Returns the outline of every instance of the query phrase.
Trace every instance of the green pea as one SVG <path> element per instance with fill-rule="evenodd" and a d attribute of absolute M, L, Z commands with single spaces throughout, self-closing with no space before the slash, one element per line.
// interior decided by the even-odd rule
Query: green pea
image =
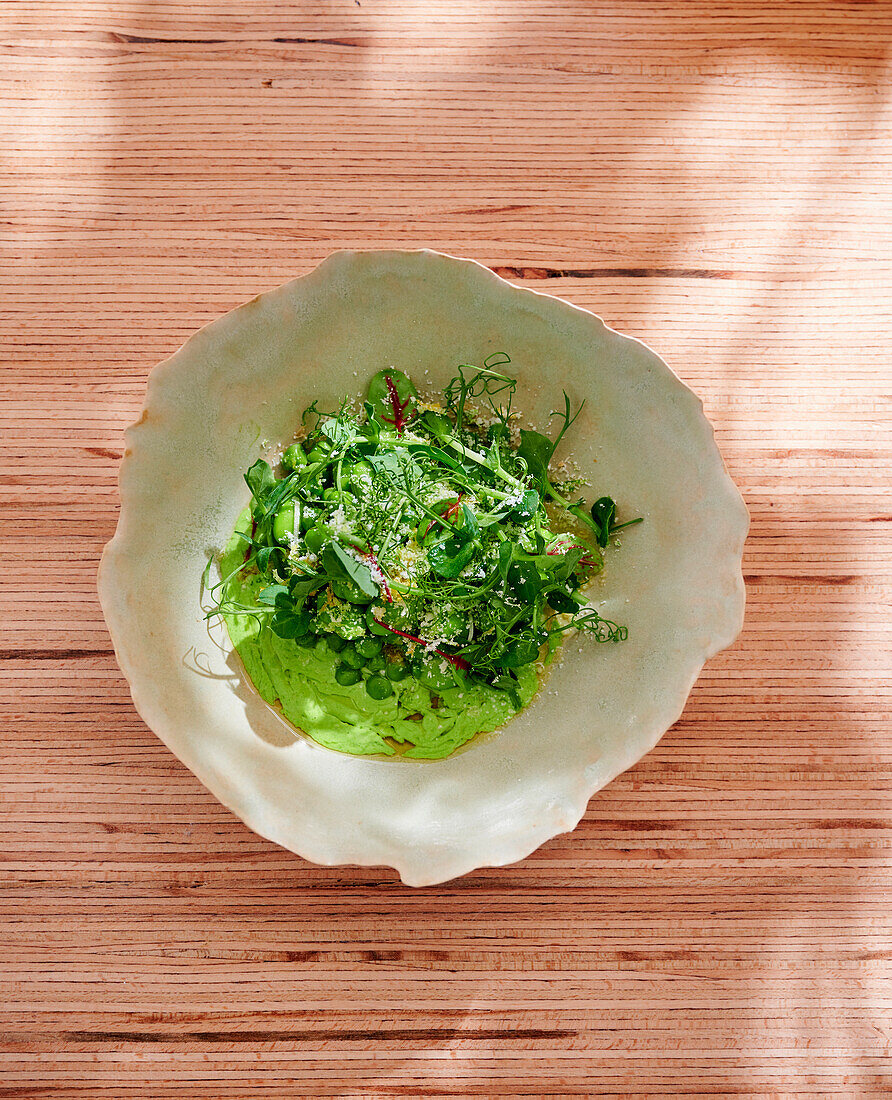
<path fill-rule="evenodd" d="M 345 476 L 350 480 L 367 475 L 371 475 L 372 471 L 372 467 L 370 463 L 365 460 L 362 459 L 345 465 L 344 470 Z"/>
<path fill-rule="evenodd" d="M 383 654 L 379 654 L 369 659 L 368 660 L 365 667 L 370 672 L 374 672 L 376 673 L 385 671 L 387 663 L 386 659 Z"/>
<path fill-rule="evenodd" d="M 362 656 L 366 658 L 371 658 L 380 654 L 383 648 L 383 641 L 379 638 L 364 638 L 356 643 L 357 652 Z"/>
<path fill-rule="evenodd" d="M 324 500 L 331 501 L 337 501 L 341 499 L 341 495 L 336 488 L 332 487 L 324 490 L 322 495 Z"/>
<path fill-rule="evenodd" d="M 307 548 L 313 553 L 318 553 L 331 535 L 327 527 L 321 524 L 316 524 L 305 534 L 305 540 Z"/>
<path fill-rule="evenodd" d="M 373 675 L 365 683 L 366 690 L 370 697 L 376 700 L 383 700 L 392 694 L 393 688 L 390 682 L 385 678 L 379 675 Z"/>
<path fill-rule="evenodd" d="M 338 598 L 351 603 L 359 605 L 364 605 L 369 603 L 374 597 L 369 596 L 365 593 L 351 580 L 347 579 L 332 581 L 330 585 L 332 593 Z"/>
<path fill-rule="evenodd" d="M 366 613 L 366 623 L 371 634 L 378 636 L 385 636 L 390 635 L 393 633 L 382 625 L 375 617 L 370 607 Z"/>
<path fill-rule="evenodd" d="M 354 669 L 359 669 L 364 665 L 365 661 L 357 652 L 353 646 L 347 645 L 341 652 L 341 660 L 344 665 Z"/>
<path fill-rule="evenodd" d="M 307 460 L 305 453 L 299 443 L 294 443 L 285 450 L 282 456 L 282 464 L 288 470 L 292 471 L 298 467 L 306 464 Z"/>
<path fill-rule="evenodd" d="M 393 661 L 386 663 L 385 675 L 389 680 L 397 682 L 401 681 L 409 675 L 409 670 L 406 665 L 400 662 Z"/>
<path fill-rule="evenodd" d="M 347 644 L 345 639 L 336 634 L 332 634 L 327 637 L 328 646 L 333 652 L 338 653 L 345 649 Z"/>
<path fill-rule="evenodd" d="M 338 684 L 342 686 L 352 686 L 358 683 L 362 678 L 360 673 L 357 669 L 344 665 L 340 665 L 335 672 L 335 679 Z"/>
<path fill-rule="evenodd" d="M 322 449 L 317 445 L 310 451 L 307 457 L 309 463 L 317 463 L 326 461 L 328 459 L 328 455 L 326 451 Z"/>
<path fill-rule="evenodd" d="M 272 529 L 274 538 L 280 543 L 284 543 L 288 541 L 288 537 L 294 533 L 295 527 L 295 501 L 289 501 L 278 511 L 274 519 Z"/>
<path fill-rule="evenodd" d="M 435 692 L 443 690 L 453 685 L 453 680 L 448 671 L 441 670 L 438 665 L 425 663 L 419 665 L 415 673 L 417 679 L 430 690 Z"/>

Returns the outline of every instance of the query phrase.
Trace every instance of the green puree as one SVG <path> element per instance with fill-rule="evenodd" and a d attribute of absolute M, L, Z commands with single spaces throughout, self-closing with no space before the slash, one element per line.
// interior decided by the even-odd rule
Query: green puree
<path fill-rule="evenodd" d="M 255 688 L 268 704 L 279 703 L 283 714 L 291 723 L 325 747 L 356 755 L 401 753 L 410 758 L 435 759 L 446 757 L 479 733 L 497 729 L 513 717 L 516 711 L 506 694 L 479 684 L 439 690 L 439 707 L 431 707 L 432 693 L 411 676 L 393 685 L 393 694 L 384 700 L 371 699 L 362 681 L 352 686 L 339 686 L 334 675 L 339 659 L 323 639 L 309 646 L 297 646 L 292 639 L 282 639 L 249 615 L 223 615 L 231 639 Z M 266 581 L 257 574 L 236 576 L 228 584 L 228 595 L 241 603 L 254 604 Z M 245 543 L 234 534 L 220 562 L 224 577 L 236 570 L 244 555 Z M 538 680 L 533 665 L 526 665 L 517 679 L 521 706 L 527 706 L 537 690 Z M 235 530 L 250 531 L 250 515 L 246 509 Z"/>

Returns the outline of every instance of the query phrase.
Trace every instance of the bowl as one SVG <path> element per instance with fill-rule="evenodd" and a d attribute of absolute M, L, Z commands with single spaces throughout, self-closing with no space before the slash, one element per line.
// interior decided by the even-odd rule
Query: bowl
<path fill-rule="evenodd" d="M 116 533 L 103 552 L 98 591 L 118 660 L 140 716 L 215 796 L 259 834 L 317 864 L 388 865 L 410 886 L 432 885 L 480 868 L 517 862 L 549 838 L 576 827 L 592 795 L 648 752 L 678 717 L 705 661 L 732 642 L 743 625 L 744 593 L 740 564 L 749 515 L 724 465 L 700 401 L 650 348 L 607 327 L 597 316 L 551 296 L 513 286 L 475 262 L 424 250 L 336 252 L 313 271 L 247 303 L 197 332 L 175 355 L 151 370 L 143 415 L 128 429 L 120 479 L 121 511 Z M 208 559 L 224 546 L 248 497 L 242 473 L 270 444 L 289 439 L 311 400 L 335 408 L 345 394 L 360 393 L 373 372 L 391 365 L 439 391 L 461 363 L 479 363 L 494 352 L 507 352 L 518 383 L 517 406 L 533 426 L 546 426 L 564 391 L 586 405 L 558 455 L 570 453 L 590 483 L 590 497 L 615 496 L 625 516 L 643 515 L 646 521 L 624 534 L 620 551 L 611 553 L 593 604 L 603 616 L 628 626 L 628 640 L 615 646 L 570 639 L 535 702 L 500 731 L 441 762 L 351 757 L 322 747 L 296 731 L 262 701 L 247 681 L 222 626 L 205 621 L 200 581 Z"/>

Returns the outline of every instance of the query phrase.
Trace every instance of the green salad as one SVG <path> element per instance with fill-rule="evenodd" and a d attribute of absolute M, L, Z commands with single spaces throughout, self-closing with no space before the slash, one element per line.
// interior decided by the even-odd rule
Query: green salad
<path fill-rule="evenodd" d="M 565 393 L 554 438 L 519 427 L 513 404 L 517 382 L 502 371 L 511 360 L 499 353 L 479 368 L 461 365 L 439 400 L 424 400 L 406 375 L 392 368 L 374 374 L 362 403 L 345 399 L 337 410 L 306 409 L 299 432 L 274 466 L 261 458 L 244 475 L 252 497 L 220 559 L 221 580 L 207 588 L 214 600 L 209 615 L 221 615 L 253 685 L 297 727 L 323 745 L 350 753 L 442 758 L 480 733 L 498 728 L 532 700 L 547 662 L 568 631 L 579 631 L 597 642 L 621 642 L 627 629 L 603 618 L 587 602 L 585 587 L 603 569 L 603 552 L 617 532 L 642 520 L 618 521 L 614 500 L 603 496 L 590 506 L 579 496 L 583 480 L 551 471 L 553 453 L 578 415 Z"/>

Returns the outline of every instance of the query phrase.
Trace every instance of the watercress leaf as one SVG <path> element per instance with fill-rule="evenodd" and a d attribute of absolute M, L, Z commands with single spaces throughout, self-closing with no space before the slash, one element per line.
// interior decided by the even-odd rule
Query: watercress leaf
<path fill-rule="evenodd" d="M 244 476 L 245 480 L 255 499 L 262 504 L 275 489 L 278 483 L 269 464 L 260 458 L 247 471 Z"/>
<path fill-rule="evenodd" d="M 520 433 L 521 439 L 520 445 L 516 453 L 525 460 L 530 474 L 539 482 L 547 481 L 548 467 L 553 451 L 553 445 L 550 439 L 539 432 L 521 429 Z"/>
<path fill-rule="evenodd" d="M 606 496 L 598 499 L 591 507 L 590 513 L 595 526 L 598 544 L 601 548 L 605 548 L 608 544 L 612 525 L 615 517 L 616 505 L 612 498 Z"/>
<path fill-rule="evenodd" d="M 287 590 L 286 591 L 278 593 L 275 599 L 275 606 L 277 610 L 288 611 L 293 611 L 295 606 L 294 600 Z"/>
<path fill-rule="evenodd" d="M 286 586 L 279 584 L 274 584 L 264 588 L 257 596 L 258 603 L 264 604 L 270 606 L 275 605 L 278 597 L 283 594 L 288 597 L 289 590 Z"/>
<path fill-rule="evenodd" d="M 336 542 L 329 542 L 322 550 L 322 561 L 326 570 L 331 577 L 352 581 L 363 594 L 370 597 L 375 597 L 379 595 L 379 586 L 373 579 L 370 567 L 365 563 L 360 561 L 345 550 Z"/>

